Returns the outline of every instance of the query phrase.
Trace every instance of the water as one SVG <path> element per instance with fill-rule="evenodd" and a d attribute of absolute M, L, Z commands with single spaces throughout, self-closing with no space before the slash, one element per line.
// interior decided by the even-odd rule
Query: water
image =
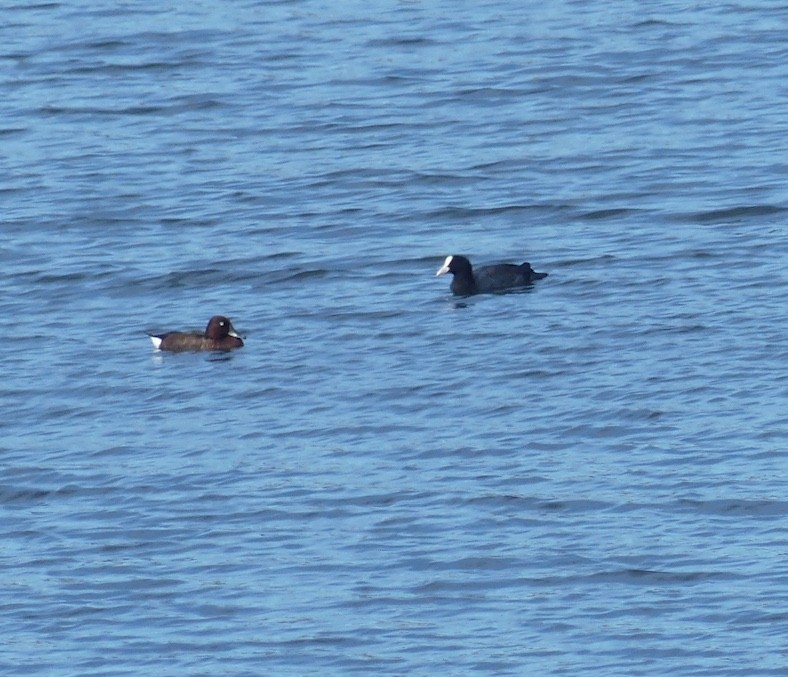
<path fill-rule="evenodd" d="M 6 3 L 3 8 L 0 130 L 2 315 L 6 318 L 2 385 L 0 665 L 6 675 L 374 674 L 379 675 L 786 675 L 786 382 L 786 86 L 786 7 L 769 1 L 689 9 L 678 3 L 384 3 L 250 2 L 220 3 Z M 528 260 L 551 276 L 528 291 L 458 300 L 433 273 L 449 253 L 465 253 L 477 262 Z M 214 313 L 228 314 L 248 341 L 229 356 L 154 354 L 143 331 L 202 327 Z"/>

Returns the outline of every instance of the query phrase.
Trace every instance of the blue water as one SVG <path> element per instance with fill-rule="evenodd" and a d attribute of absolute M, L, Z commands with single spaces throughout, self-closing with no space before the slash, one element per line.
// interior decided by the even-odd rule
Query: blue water
<path fill-rule="evenodd" d="M 4 329 L 0 459 L 0 672 L 5 675 L 788 675 L 788 531 L 788 408 L 786 288 L 788 7 L 767 1 L 692 8 L 675 2 L 241 2 L 129 2 L 4 3 L 0 46 L 0 305 Z M 455 299 L 435 270 L 454 252 L 480 263 L 527 260 L 551 276 L 521 293 Z M 247 346 L 228 355 L 155 353 L 143 331 L 200 328 L 217 312 L 231 317 Z"/>

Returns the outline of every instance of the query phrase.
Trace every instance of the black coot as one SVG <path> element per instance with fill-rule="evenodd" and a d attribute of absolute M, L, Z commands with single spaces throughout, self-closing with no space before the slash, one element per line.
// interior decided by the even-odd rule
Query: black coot
<path fill-rule="evenodd" d="M 456 255 L 449 255 L 435 275 L 439 276 L 448 273 L 453 273 L 453 280 L 450 287 L 454 294 L 463 296 L 478 293 L 492 292 L 530 285 L 535 281 L 546 277 L 548 273 L 539 273 L 534 271 L 528 261 L 521 264 L 497 264 L 482 266 L 475 270 L 466 256 Z"/>

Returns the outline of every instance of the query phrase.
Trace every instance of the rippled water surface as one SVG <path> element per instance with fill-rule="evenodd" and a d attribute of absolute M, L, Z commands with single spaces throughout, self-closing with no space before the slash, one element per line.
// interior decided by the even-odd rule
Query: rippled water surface
<path fill-rule="evenodd" d="M 693 8 L 673 2 L 243 2 L 4 3 L 0 53 L 0 269 L 5 342 L 1 396 L 0 669 L 6 675 L 782 675 L 788 673 L 788 610 L 786 303 L 788 8 L 768 1 Z M 453 252 L 480 262 L 528 260 L 550 277 L 520 292 L 455 299 L 436 268 Z M 154 353 L 143 331 L 201 327 L 216 313 L 229 315 L 247 343 L 231 355 Z"/>

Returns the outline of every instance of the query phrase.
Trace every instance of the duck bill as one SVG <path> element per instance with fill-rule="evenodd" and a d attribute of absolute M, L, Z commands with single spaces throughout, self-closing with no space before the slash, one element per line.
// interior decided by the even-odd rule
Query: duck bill
<path fill-rule="evenodd" d="M 243 340 L 244 337 L 237 333 L 237 332 L 232 326 L 228 332 L 228 336 L 235 338 L 237 338 Z"/>

